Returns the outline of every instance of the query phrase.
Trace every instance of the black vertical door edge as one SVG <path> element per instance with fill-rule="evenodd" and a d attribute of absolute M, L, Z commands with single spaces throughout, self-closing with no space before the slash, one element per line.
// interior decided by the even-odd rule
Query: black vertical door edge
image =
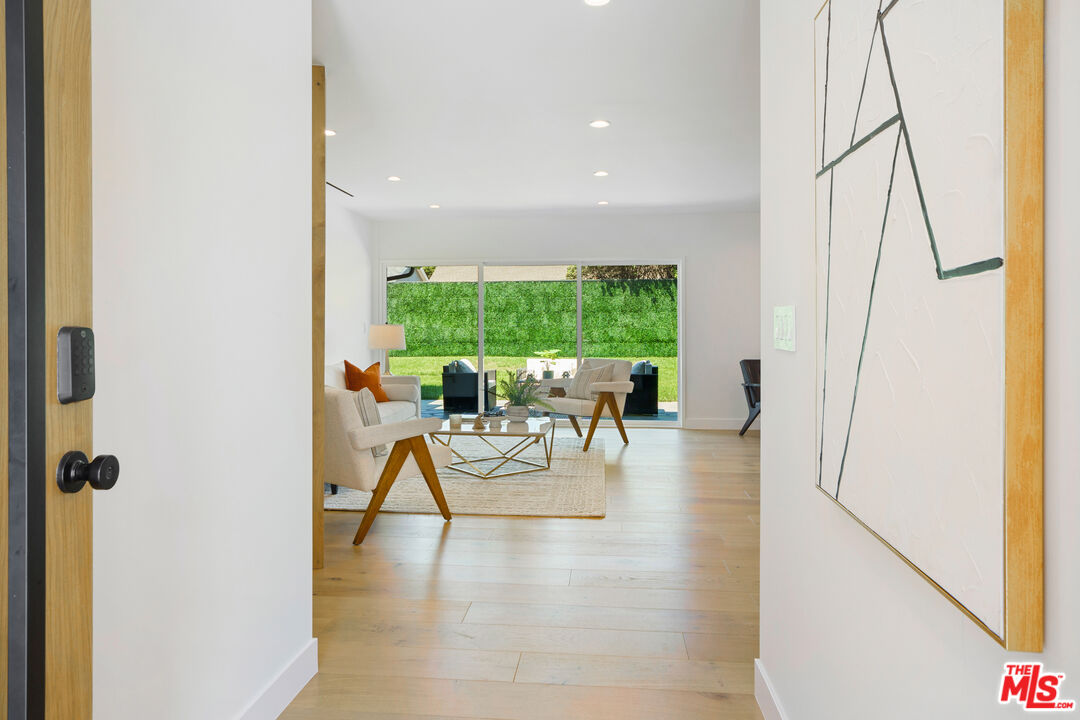
<path fill-rule="evenodd" d="M 8 421 L 9 433 L 8 715 L 9 720 L 39 719 L 45 716 L 45 506 L 47 485 L 45 403 L 46 396 L 45 259 L 45 212 L 43 30 L 42 0 L 5 0 L 8 212 Z"/>

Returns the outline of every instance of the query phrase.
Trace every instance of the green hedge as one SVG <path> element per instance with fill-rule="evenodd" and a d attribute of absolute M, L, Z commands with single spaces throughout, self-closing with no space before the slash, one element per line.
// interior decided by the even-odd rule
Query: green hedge
<path fill-rule="evenodd" d="M 583 339 L 583 357 L 631 358 L 677 357 L 678 336 L 677 313 L 677 279 L 661 280 L 610 280 L 584 281 L 582 291 Z"/>
<path fill-rule="evenodd" d="M 468 357 L 478 355 L 478 300 L 476 283 L 390 283 L 387 287 L 387 322 L 405 325 L 407 350 L 391 352 L 391 356 L 435 356 L 450 355 Z"/>
<path fill-rule="evenodd" d="M 677 279 L 658 280 L 608 280 L 583 282 L 583 354 L 588 357 L 673 357 L 677 355 Z M 485 350 L 488 355 L 529 357 L 539 350 L 558 349 L 563 357 L 576 357 L 576 281 L 544 281 L 540 282 L 494 282 L 485 284 Z M 477 283 L 428 283 L 391 283 L 387 289 L 387 315 L 390 322 L 405 324 L 408 350 L 391 353 L 395 356 L 477 356 Z"/>

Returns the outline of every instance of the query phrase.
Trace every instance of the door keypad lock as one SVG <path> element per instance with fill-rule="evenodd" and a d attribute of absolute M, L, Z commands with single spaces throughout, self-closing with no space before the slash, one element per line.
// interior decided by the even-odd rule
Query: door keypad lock
<path fill-rule="evenodd" d="M 95 392 L 94 335 L 91 328 L 66 326 L 59 329 L 57 345 L 57 393 L 60 404 L 67 404 L 92 398 Z"/>
<path fill-rule="evenodd" d="M 95 490 L 109 490 L 116 484 L 119 474 L 119 463 L 116 457 L 111 455 L 99 455 L 91 462 L 82 451 L 70 451 L 63 456 L 57 468 L 57 483 L 61 491 L 68 493 L 78 493 L 88 481 Z"/>

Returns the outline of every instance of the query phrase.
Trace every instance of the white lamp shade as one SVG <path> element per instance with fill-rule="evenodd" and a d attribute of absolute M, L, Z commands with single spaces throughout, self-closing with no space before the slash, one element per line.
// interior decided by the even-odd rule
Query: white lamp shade
<path fill-rule="evenodd" d="M 379 350 L 402 350 L 406 349 L 406 343 L 404 330 L 404 326 L 399 324 L 385 324 L 383 325 L 371 325 L 369 331 L 369 348 Z"/>

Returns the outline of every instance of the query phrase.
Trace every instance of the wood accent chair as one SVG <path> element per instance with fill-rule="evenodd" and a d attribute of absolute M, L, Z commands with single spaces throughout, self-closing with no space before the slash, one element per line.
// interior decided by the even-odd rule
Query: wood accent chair
<path fill-rule="evenodd" d="M 451 520 L 451 515 L 435 469 L 447 466 L 451 460 L 449 448 L 428 444 L 424 435 L 442 428 L 442 420 L 437 418 L 415 419 L 365 426 L 357 404 L 357 393 L 325 386 L 325 477 L 329 483 L 374 493 L 353 541 L 355 545 L 362 543 L 396 478 L 422 475 L 444 519 Z M 391 443 L 392 447 L 387 454 L 376 456 L 372 450 Z"/>
<path fill-rule="evenodd" d="M 760 413 L 761 407 L 761 384 L 760 359 L 744 359 L 739 363 L 743 378 L 742 384 L 748 408 L 748 417 L 738 435 L 743 436 Z"/>
<path fill-rule="evenodd" d="M 587 358 L 582 361 L 579 370 L 596 368 L 608 364 L 613 364 L 612 380 L 605 382 L 593 382 L 588 389 L 594 399 L 571 398 L 565 395 L 572 382 L 572 378 L 561 378 L 542 380 L 540 385 L 550 391 L 545 401 L 550 404 L 553 412 L 566 414 L 579 438 L 583 436 L 577 417 L 590 416 L 591 420 L 583 450 L 587 452 L 601 417 L 612 417 L 625 445 L 629 443 L 622 419 L 622 415 L 627 395 L 634 390 L 631 378 L 632 362 L 625 360 Z"/>

